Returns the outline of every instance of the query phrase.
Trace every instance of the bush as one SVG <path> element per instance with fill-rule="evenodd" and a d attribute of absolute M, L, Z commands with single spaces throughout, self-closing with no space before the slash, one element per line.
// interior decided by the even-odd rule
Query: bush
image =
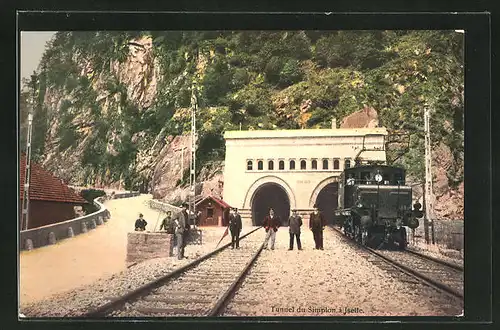
<path fill-rule="evenodd" d="M 93 201 L 97 198 L 103 196 L 107 195 L 106 194 L 103 190 L 92 189 L 88 189 L 86 190 L 81 190 L 80 194 L 85 200 L 89 202 L 89 204 L 83 205 L 83 209 L 85 212 L 85 214 L 89 214 L 98 211 L 98 208 L 94 205 Z"/>

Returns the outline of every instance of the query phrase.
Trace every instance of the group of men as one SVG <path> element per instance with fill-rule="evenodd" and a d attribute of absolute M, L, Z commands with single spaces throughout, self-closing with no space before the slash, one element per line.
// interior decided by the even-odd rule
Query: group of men
<path fill-rule="evenodd" d="M 275 213 L 274 209 L 271 208 L 268 215 L 264 218 L 263 227 L 265 228 L 266 234 L 264 242 L 264 249 L 268 249 L 269 244 L 271 250 L 274 250 L 275 241 L 276 237 L 276 233 L 281 225 L 281 220 Z M 310 215 L 310 219 L 309 226 L 313 234 L 315 245 L 315 249 L 323 250 L 323 231 L 326 224 L 324 217 L 315 204 L 314 210 Z M 296 240 L 298 250 L 302 250 L 301 240 L 300 242 L 301 227 L 303 223 L 302 219 L 298 214 L 296 209 L 294 209 L 289 219 L 289 231 L 290 237 L 289 250 L 293 250 L 294 242 Z M 231 247 L 239 249 L 239 237 L 242 227 L 242 221 L 237 208 L 233 208 L 229 220 L 229 229 L 231 233 Z"/>
<path fill-rule="evenodd" d="M 171 211 L 167 211 L 167 215 L 162 221 L 160 227 L 160 231 L 164 230 L 168 233 L 174 234 L 175 238 L 176 244 L 178 251 L 177 255 L 178 259 L 182 259 L 186 258 L 184 255 L 184 250 L 186 242 L 187 235 L 190 229 L 188 212 L 187 211 L 188 207 L 188 203 L 183 203 L 181 211 L 172 220 L 172 215 Z M 143 214 L 139 214 L 139 218 L 135 221 L 135 231 L 146 231 L 147 222 L 143 219 Z"/>
<path fill-rule="evenodd" d="M 170 210 L 160 226 L 160 231 L 164 230 L 171 234 L 175 234 L 176 243 L 178 250 L 178 259 L 183 259 L 187 233 L 190 229 L 188 211 L 188 204 L 184 203 L 181 210 L 175 217 L 173 221 Z M 270 208 L 269 213 L 264 219 L 263 226 L 266 232 L 264 243 L 264 249 L 268 249 L 269 244 L 271 250 L 274 250 L 276 233 L 281 225 L 280 217 L 276 215 L 274 209 Z M 310 215 L 309 227 L 313 234 L 316 250 L 323 250 L 323 231 L 326 224 L 324 217 L 315 204 L 314 210 Z M 292 214 L 289 219 L 289 236 L 290 234 L 289 250 L 293 250 L 294 244 L 296 240 L 298 250 L 302 250 L 302 246 L 300 238 L 301 230 L 303 223 L 302 219 L 298 214 L 296 209 L 292 209 Z M 229 222 L 228 227 L 231 234 L 231 248 L 239 249 L 239 239 L 242 228 L 242 220 L 237 208 L 232 208 L 232 212 L 229 217 Z M 135 224 L 135 231 L 144 231 L 147 224 L 141 213 Z M 200 214 L 198 211 L 196 224 Z"/>
<path fill-rule="evenodd" d="M 315 249 L 319 250 L 323 250 L 323 232 L 326 222 L 324 217 L 315 204 L 314 206 L 314 210 L 310 215 L 309 227 L 313 234 L 315 245 Z M 274 251 L 276 233 L 281 225 L 280 217 L 275 214 L 274 210 L 271 208 L 268 215 L 264 219 L 263 225 L 266 231 L 266 237 L 264 243 L 264 249 L 267 249 L 270 242 L 270 249 Z M 289 219 L 289 232 L 290 238 L 288 250 L 293 250 L 294 242 L 296 240 L 298 250 L 302 250 L 302 245 L 300 240 L 301 228 L 303 224 L 302 218 L 298 214 L 296 209 L 292 209 L 292 214 Z"/>

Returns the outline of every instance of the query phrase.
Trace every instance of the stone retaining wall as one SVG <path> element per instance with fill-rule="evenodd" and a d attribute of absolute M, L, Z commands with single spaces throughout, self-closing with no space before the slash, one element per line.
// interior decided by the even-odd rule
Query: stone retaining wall
<path fill-rule="evenodd" d="M 102 203 L 107 199 L 105 196 L 94 199 L 94 203 L 99 209 L 98 211 L 84 216 L 62 222 L 52 224 L 23 231 L 20 232 L 19 241 L 19 246 L 20 250 L 31 250 L 31 249 L 53 244 L 60 240 L 72 237 L 79 234 L 84 233 L 110 220 L 111 214 Z M 139 196 L 141 194 L 137 192 L 126 192 L 128 193 L 115 194 L 114 199 Z"/>
<path fill-rule="evenodd" d="M 130 232 L 127 236 L 127 262 L 140 262 L 149 259 L 173 256 L 174 235 L 161 232 Z"/>

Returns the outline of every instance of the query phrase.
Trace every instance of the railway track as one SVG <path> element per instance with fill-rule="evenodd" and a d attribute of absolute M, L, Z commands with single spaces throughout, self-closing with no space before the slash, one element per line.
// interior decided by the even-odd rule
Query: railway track
<path fill-rule="evenodd" d="M 343 237 L 345 241 L 357 247 L 359 252 L 368 260 L 385 270 L 392 273 L 396 270 L 407 275 L 417 281 L 445 293 L 453 298 L 463 300 L 463 267 L 456 265 L 409 250 L 402 251 L 382 250 L 375 250 L 361 245 L 347 238 L 339 229 L 334 227 L 333 230 Z M 411 283 L 416 283 L 408 278 L 404 281 Z"/>
<path fill-rule="evenodd" d="M 181 268 L 139 288 L 102 306 L 85 314 L 84 317 L 143 317 L 216 316 L 222 314 L 240 284 L 262 251 L 263 239 L 260 235 L 254 234 L 262 227 L 258 227 L 240 238 L 240 243 L 243 243 L 240 249 L 229 249 L 230 243 L 204 256 Z"/>

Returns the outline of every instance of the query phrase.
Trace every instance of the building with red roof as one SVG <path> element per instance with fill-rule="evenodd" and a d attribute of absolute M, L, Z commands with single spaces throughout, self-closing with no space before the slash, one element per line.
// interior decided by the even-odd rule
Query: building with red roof
<path fill-rule="evenodd" d="M 35 228 L 72 219 L 75 218 L 75 206 L 82 206 L 89 203 L 82 197 L 66 185 L 63 181 L 44 169 L 38 164 L 31 161 L 31 168 L 29 194 L 29 206 L 28 229 Z M 22 203 L 24 191 L 26 162 L 26 157 L 22 154 L 20 162 L 20 186 L 19 219 L 22 220 Z M 20 228 L 23 228 L 20 221 Z"/>
<path fill-rule="evenodd" d="M 210 195 L 196 203 L 196 210 L 201 212 L 199 220 L 199 226 L 226 226 L 228 225 L 231 206 L 224 201 L 215 197 Z"/>

